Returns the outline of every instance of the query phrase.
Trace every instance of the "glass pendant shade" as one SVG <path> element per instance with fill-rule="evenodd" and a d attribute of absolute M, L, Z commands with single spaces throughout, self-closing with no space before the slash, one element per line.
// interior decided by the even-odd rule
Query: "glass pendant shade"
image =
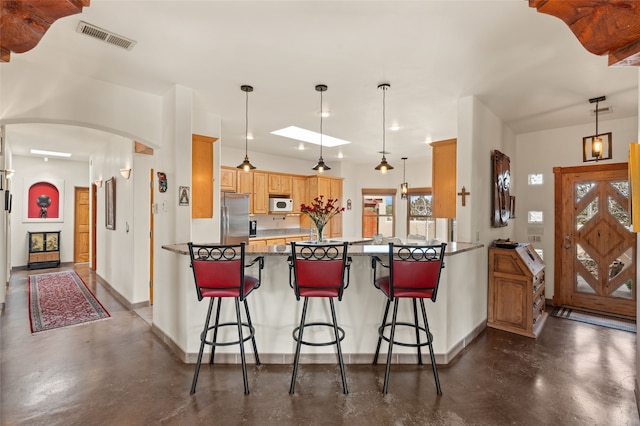
<path fill-rule="evenodd" d="M 253 91 L 253 87 L 248 85 L 242 85 L 241 90 L 246 93 L 245 114 L 245 155 L 244 160 L 241 164 L 237 166 L 238 169 L 242 169 L 246 172 L 257 168 L 251 164 L 249 160 L 248 153 L 248 93 Z"/>
<path fill-rule="evenodd" d="M 408 195 L 409 186 L 406 180 L 405 171 L 406 173 L 406 163 L 407 157 L 402 157 L 403 163 L 403 184 L 402 182 L 400 186 L 401 194 L 401 198 L 403 199 L 407 199 Z"/>

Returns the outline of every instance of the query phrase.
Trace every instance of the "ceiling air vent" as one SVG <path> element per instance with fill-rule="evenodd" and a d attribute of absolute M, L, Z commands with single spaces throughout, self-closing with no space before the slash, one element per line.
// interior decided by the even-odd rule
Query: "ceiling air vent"
<path fill-rule="evenodd" d="M 131 39 L 121 36 L 88 23 L 81 20 L 77 28 L 77 32 L 127 50 L 131 50 L 137 42 Z"/>

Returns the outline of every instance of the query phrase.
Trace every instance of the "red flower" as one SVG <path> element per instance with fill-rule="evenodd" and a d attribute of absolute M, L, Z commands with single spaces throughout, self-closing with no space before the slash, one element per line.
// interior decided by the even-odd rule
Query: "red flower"
<path fill-rule="evenodd" d="M 334 203 L 337 203 L 337 199 L 328 198 L 326 204 L 324 201 L 324 196 L 322 195 L 313 199 L 313 203 L 310 205 L 301 204 L 301 212 L 309 216 L 316 226 L 319 229 L 324 227 L 332 217 L 340 213 L 345 210 L 343 207 L 336 207 Z"/>

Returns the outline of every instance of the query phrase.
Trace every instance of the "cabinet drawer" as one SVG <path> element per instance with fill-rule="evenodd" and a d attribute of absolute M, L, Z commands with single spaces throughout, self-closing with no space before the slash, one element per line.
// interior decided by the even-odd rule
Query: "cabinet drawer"
<path fill-rule="evenodd" d="M 29 262 L 32 263 L 43 262 L 54 261 L 58 261 L 59 259 L 59 252 L 43 252 L 39 253 L 31 253 L 29 256 Z"/>

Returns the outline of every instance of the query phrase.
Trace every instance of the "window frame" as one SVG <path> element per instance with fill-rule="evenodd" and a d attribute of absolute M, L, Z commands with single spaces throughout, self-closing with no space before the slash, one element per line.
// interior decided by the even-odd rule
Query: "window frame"
<path fill-rule="evenodd" d="M 387 196 L 391 197 L 391 205 L 392 207 L 390 215 L 377 215 L 377 217 L 391 217 L 392 221 L 392 235 L 388 237 L 395 237 L 396 220 L 396 208 L 397 188 L 362 188 L 361 191 L 362 202 L 361 215 L 361 233 L 363 238 L 369 238 L 365 236 L 365 216 L 373 216 L 371 215 L 365 215 L 365 197 L 370 196 Z"/>
<path fill-rule="evenodd" d="M 421 187 L 411 188 L 410 186 L 407 196 L 406 222 L 406 232 L 407 236 L 410 235 L 410 230 L 411 218 L 415 217 L 418 218 L 423 217 L 432 218 L 434 225 L 434 235 L 436 232 L 436 225 L 437 227 L 436 217 L 432 216 L 417 216 L 411 215 L 411 209 L 410 204 L 411 196 L 421 196 L 421 195 L 433 197 L 433 191 L 432 187 Z"/>

